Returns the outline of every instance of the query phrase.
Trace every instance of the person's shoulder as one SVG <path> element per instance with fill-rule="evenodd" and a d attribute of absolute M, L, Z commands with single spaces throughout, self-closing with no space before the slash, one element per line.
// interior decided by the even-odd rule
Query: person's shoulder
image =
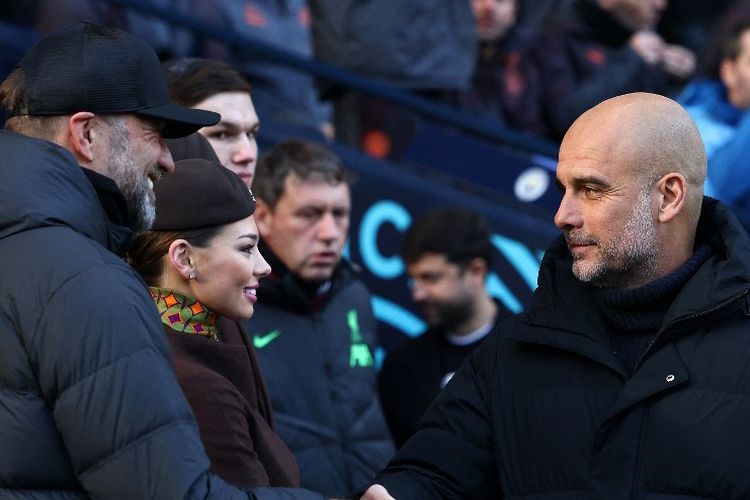
<path fill-rule="evenodd" d="M 432 348 L 438 342 L 433 331 L 427 331 L 417 336 L 409 338 L 405 340 L 390 352 L 389 352 L 384 361 L 383 368 L 399 366 L 406 364 L 412 364 L 416 358 L 420 358 L 427 350 Z"/>
<path fill-rule="evenodd" d="M 342 257 L 334 270 L 334 279 L 338 279 L 347 282 L 361 280 L 362 267 L 358 264 L 344 257 Z"/>
<path fill-rule="evenodd" d="M 138 274 L 119 257 L 94 241 L 89 241 L 75 247 L 80 251 L 80 255 L 70 257 L 71 266 L 74 264 L 91 280 L 101 279 L 106 280 L 101 284 L 106 287 L 114 288 L 114 283 L 106 281 L 113 278 L 119 280 L 120 285 L 128 284 L 134 287 L 145 296 L 147 287 Z M 110 292 L 117 296 L 117 289 Z"/>
<path fill-rule="evenodd" d="M 517 341 L 524 329 L 535 328 L 533 324 L 529 319 L 529 311 L 527 310 L 504 318 L 499 318 L 495 323 L 491 331 L 483 338 L 478 343 L 475 353 L 479 351 L 478 356 L 485 357 L 493 357 L 499 354 L 503 350 L 512 349 L 517 345 Z"/>
<path fill-rule="evenodd" d="M 4 180 L 0 185 L 0 197 L 3 201 L 4 210 L 0 216 L 0 238 L 9 238 L 31 230 L 49 227 L 67 227 L 92 239 L 104 242 L 106 230 L 105 220 L 99 200 L 83 172 L 69 151 L 53 143 L 12 133 L 6 131 L 0 138 L 0 149 L 3 153 L 0 163 L 0 176 Z M 55 251 L 53 246 L 48 251 Z"/>
<path fill-rule="evenodd" d="M 27 157 L 31 154 L 48 155 L 52 157 L 58 156 L 65 159 L 66 161 L 74 163 L 73 156 L 64 148 L 52 142 L 42 139 L 32 137 L 7 130 L 0 130 L 0 146 L 10 148 L 7 152 L 11 157 L 16 156 L 22 156 Z"/>
<path fill-rule="evenodd" d="M 40 227 L 18 234 L 14 244 L 23 252 L 23 258 L 16 270 L 21 269 L 27 274 L 30 281 L 44 282 L 49 287 L 61 286 L 79 276 L 85 276 L 87 280 L 93 280 L 95 285 L 97 276 L 106 276 L 103 280 L 109 279 L 116 274 L 123 280 L 141 283 L 135 272 L 125 264 L 123 260 L 94 240 L 65 225 Z M 108 283 L 112 294 L 118 294 L 118 288 L 113 283 Z"/>
<path fill-rule="evenodd" d="M 334 273 L 332 287 L 332 295 L 337 296 L 354 293 L 358 296 L 365 296 L 369 298 L 370 294 L 369 289 L 361 277 L 362 270 L 359 265 L 347 259 L 342 258 Z"/>
<path fill-rule="evenodd" d="M 677 99 L 680 104 L 687 108 L 695 106 L 702 107 L 719 103 L 724 103 L 728 102 L 725 95 L 725 91 L 722 83 L 717 80 L 705 78 L 696 78 L 689 82 L 684 88 Z"/>

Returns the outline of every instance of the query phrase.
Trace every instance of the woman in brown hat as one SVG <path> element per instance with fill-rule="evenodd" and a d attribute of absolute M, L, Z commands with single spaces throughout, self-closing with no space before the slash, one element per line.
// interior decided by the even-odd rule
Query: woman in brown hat
<path fill-rule="evenodd" d="M 237 321 L 247 319 L 253 314 L 259 280 L 271 271 L 258 249 L 258 232 L 253 216 L 255 202 L 251 193 L 238 176 L 217 163 L 201 159 L 176 161 L 176 171 L 155 183 L 157 215 L 153 228 L 138 237 L 129 253 L 129 261 L 150 287 L 151 294 L 160 314 L 172 352 L 178 380 L 195 414 L 204 446 L 211 461 L 211 469 L 229 483 L 244 488 L 267 486 L 298 486 L 299 474 L 295 458 L 274 431 L 270 404 L 252 347 Z"/>

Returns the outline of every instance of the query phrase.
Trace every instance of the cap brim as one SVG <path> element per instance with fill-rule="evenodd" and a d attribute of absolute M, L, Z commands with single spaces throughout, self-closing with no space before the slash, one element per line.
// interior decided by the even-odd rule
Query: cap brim
<path fill-rule="evenodd" d="M 186 136 L 204 127 L 214 125 L 219 122 L 221 118 L 220 114 L 211 111 L 181 107 L 170 103 L 164 105 L 152 107 L 147 109 L 135 111 L 136 114 L 161 119 L 165 121 L 165 125 L 161 135 L 166 138 L 177 138 Z"/>

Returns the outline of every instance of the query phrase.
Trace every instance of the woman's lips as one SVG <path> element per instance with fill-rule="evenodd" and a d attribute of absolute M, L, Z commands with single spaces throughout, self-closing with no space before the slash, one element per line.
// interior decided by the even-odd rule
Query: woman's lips
<path fill-rule="evenodd" d="M 243 293 L 248 300 L 254 303 L 258 301 L 256 293 L 257 287 L 253 286 L 255 287 L 246 287 L 243 289 Z"/>

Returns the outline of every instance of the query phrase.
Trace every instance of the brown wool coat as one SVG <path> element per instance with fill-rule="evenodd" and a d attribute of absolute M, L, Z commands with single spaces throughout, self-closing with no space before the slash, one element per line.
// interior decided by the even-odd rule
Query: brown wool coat
<path fill-rule="evenodd" d="M 177 332 L 165 326 L 168 341 L 171 347 L 178 380 L 197 419 L 202 441 L 211 462 L 211 470 L 227 482 L 238 487 L 296 487 L 299 483 L 299 471 L 295 458 L 275 432 L 273 425 L 270 400 L 252 348 L 238 322 L 220 319 L 217 326 L 222 343 L 202 337 Z"/>

